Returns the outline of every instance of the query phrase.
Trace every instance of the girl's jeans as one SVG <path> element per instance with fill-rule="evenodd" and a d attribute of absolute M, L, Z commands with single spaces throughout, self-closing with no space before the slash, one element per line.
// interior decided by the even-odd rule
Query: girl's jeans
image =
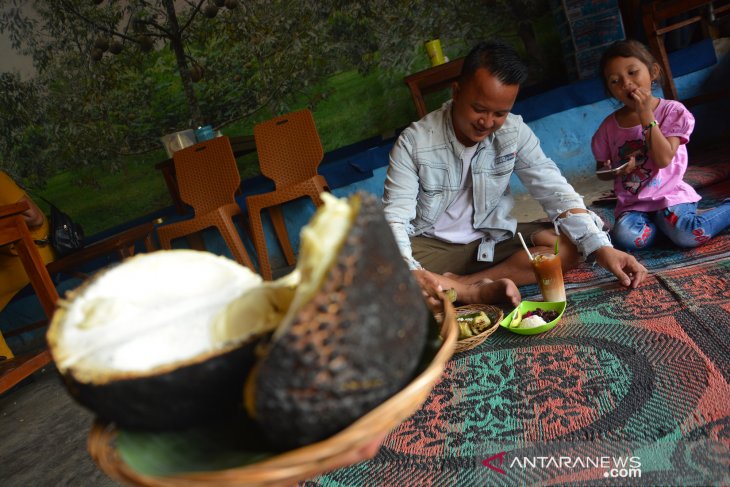
<path fill-rule="evenodd" d="M 718 234 L 730 225 L 730 199 L 726 199 L 720 206 L 697 214 L 697 203 L 686 203 L 673 206 L 654 212 L 626 212 L 620 215 L 612 231 L 612 240 L 616 247 L 631 251 L 650 247 L 654 241 L 658 231 L 664 234 L 676 245 L 682 247 L 697 247 Z"/>

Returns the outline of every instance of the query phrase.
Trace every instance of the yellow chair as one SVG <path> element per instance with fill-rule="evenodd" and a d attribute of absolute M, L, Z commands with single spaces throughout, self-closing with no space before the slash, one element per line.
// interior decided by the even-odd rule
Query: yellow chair
<path fill-rule="evenodd" d="M 309 197 L 317 207 L 323 204 L 319 194 L 330 189 L 325 178 L 317 173 L 317 169 L 323 158 L 324 153 L 311 111 L 305 109 L 277 117 L 254 126 L 254 133 L 261 173 L 275 183 L 275 190 L 267 193 L 248 196 L 246 201 L 253 240 L 258 257 L 260 273 L 266 279 L 272 279 L 272 274 L 261 217 L 261 211 L 268 208 L 277 237 L 288 265 L 293 265 L 296 261 L 291 245 L 281 209 L 281 204 L 303 197 Z"/>
<path fill-rule="evenodd" d="M 240 185 L 240 176 L 228 136 L 222 136 L 194 145 L 174 153 L 173 159 L 181 200 L 193 207 L 194 218 L 162 226 L 157 229 L 160 246 L 164 249 L 170 249 L 173 239 L 198 233 L 207 228 L 214 227 L 218 229 L 236 261 L 255 271 L 255 268 L 246 250 L 233 220 L 234 216 L 239 215 L 242 229 L 246 230 L 244 214 L 235 199 L 235 193 Z"/>

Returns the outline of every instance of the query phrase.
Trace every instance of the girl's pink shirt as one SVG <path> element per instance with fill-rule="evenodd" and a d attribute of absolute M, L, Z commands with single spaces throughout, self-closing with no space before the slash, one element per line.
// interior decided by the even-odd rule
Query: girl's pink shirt
<path fill-rule="evenodd" d="M 665 137 L 678 137 L 681 142 L 672 161 L 666 168 L 657 168 L 647 150 L 640 125 L 627 128 L 620 127 L 613 113 L 604 120 L 592 138 L 592 150 L 596 161 L 627 162 L 632 154 L 636 156 L 637 168 L 630 174 L 616 177 L 614 181 L 614 190 L 617 197 L 615 216 L 627 211 L 652 212 L 683 203 L 698 202 L 701 198 L 691 186 L 682 180 L 688 166 L 688 156 L 686 146 L 695 125 L 695 118 L 679 101 L 661 99 L 654 113 L 660 130 Z"/>

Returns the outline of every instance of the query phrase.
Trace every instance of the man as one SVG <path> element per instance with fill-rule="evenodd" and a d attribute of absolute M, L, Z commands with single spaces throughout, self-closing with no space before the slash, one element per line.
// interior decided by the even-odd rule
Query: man
<path fill-rule="evenodd" d="M 622 285 L 635 288 L 643 281 L 648 271 L 632 256 L 613 248 L 598 216 L 586 209 L 582 199 L 561 174 L 554 162 L 544 154 L 535 135 L 519 116 L 510 113 L 522 82 L 527 78 L 527 68 L 510 46 L 498 41 L 479 43 L 465 58 L 461 75 L 453 87 L 452 100 L 404 130 L 391 151 L 384 193 L 385 216 L 392 229 L 403 256 L 422 286 L 456 287 L 471 300 L 486 302 L 510 301 L 514 304 L 520 300 L 515 286 L 536 282 L 529 260 L 515 236 L 517 231 L 530 238 L 533 251 L 552 249 L 558 237 L 563 270 L 572 268 L 583 258 L 599 264 L 617 276 Z M 509 214 L 515 203 L 508 185 L 514 171 L 534 198 L 539 201 L 553 223 L 519 225 Z M 465 282 L 480 288 L 464 288 Z"/>

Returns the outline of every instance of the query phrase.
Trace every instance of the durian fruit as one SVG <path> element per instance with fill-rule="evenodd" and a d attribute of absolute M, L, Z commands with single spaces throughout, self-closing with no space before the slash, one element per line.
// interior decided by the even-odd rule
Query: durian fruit
<path fill-rule="evenodd" d="M 191 250 L 160 251 L 136 256 L 104 272 L 71 294 L 54 316 L 48 334 L 50 351 L 71 395 L 102 418 L 129 429 L 164 430 L 187 428 L 244 414 L 244 404 L 273 448 L 285 449 L 314 442 L 338 432 L 400 390 L 415 376 L 433 320 L 419 287 L 404 262 L 375 197 L 361 193 L 345 200 L 323 193 L 324 204 L 302 231 L 299 258 L 295 271 L 270 283 L 229 259 Z"/>
<path fill-rule="evenodd" d="M 374 196 L 359 194 L 345 202 L 325 194 L 325 208 L 317 212 L 302 234 L 302 247 L 297 271 L 301 273 L 301 282 L 286 316 L 258 361 L 246 385 L 246 406 L 271 444 L 282 449 L 305 445 L 325 438 L 341 430 L 397 392 L 413 378 L 426 342 L 431 317 L 418 285 L 404 262 L 380 207 Z"/>
<path fill-rule="evenodd" d="M 103 419 L 127 428 L 151 430 L 170 430 L 200 425 L 236 414 L 242 406 L 240 391 L 255 360 L 254 347 L 260 339 L 272 332 L 277 322 L 251 321 L 234 336 L 223 336 L 213 329 L 215 321 L 226 321 L 220 310 L 245 290 L 258 288 L 262 281 L 260 277 L 232 260 L 209 253 L 186 250 L 172 250 L 138 255 L 96 276 L 70 294 L 54 315 L 47 336 L 52 357 L 72 396 Z"/>

